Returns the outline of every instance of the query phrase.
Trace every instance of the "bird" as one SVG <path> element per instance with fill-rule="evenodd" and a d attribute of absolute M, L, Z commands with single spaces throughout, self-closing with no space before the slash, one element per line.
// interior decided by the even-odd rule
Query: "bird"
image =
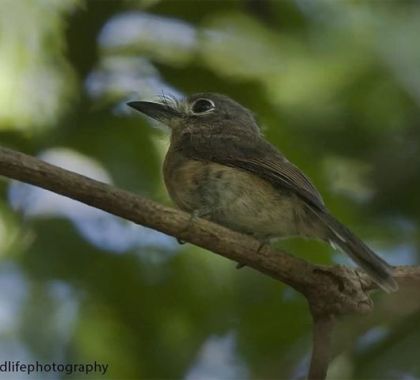
<path fill-rule="evenodd" d="M 171 198 L 178 207 L 196 217 L 201 217 L 224 226 L 232 230 L 252 236 L 263 243 L 276 239 L 298 237 L 321 240 L 346 253 L 380 288 L 389 293 L 397 290 L 398 286 L 393 276 L 393 267 L 380 257 L 342 223 L 331 214 L 318 191 L 309 178 L 276 147 L 265 138 L 252 112 L 226 95 L 203 92 L 183 98 L 164 96 L 158 102 L 142 101 L 131 101 L 126 105 L 167 126 L 171 131 L 170 143 L 163 165 L 164 182 Z"/>

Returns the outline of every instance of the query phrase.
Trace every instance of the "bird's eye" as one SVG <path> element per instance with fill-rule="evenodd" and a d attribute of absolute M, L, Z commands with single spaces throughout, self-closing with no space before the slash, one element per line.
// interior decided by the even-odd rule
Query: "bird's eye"
<path fill-rule="evenodd" d="M 206 113 L 213 110 L 215 106 L 214 102 L 208 99 L 200 98 L 193 103 L 192 108 L 192 112 L 195 114 L 201 114 Z"/>

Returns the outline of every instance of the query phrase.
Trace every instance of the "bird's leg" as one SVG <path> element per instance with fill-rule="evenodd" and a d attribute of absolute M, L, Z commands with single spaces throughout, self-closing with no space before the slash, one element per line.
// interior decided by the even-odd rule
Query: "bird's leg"
<path fill-rule="evenodd" d="M 262 250 L 266 244 L 269 244 L 269 239 L 262 239 L 264 240 L 259 240 L 259 244 L 260 243 L 256 252 L 256 254 L 259 254 Z M 246 266 L 246 264 L 240 263 L 238 262 L 236 266 L 236 269 L 240 269 Z"/>
<path fill-rule="evenodd" d="M 211 212 L 208 208 L 203 208 L 201 209 L 197 209 L 192 212 L 186 226 L 182 231 L 182 233 L 183 233 L 189 230 L 189 229 L 192 225 L 197 219 L 203 217 L 208 216 L 212 213 Z M 176 238 L 179 244 L 184 244 L 187 243 L 179 238 Z"/>

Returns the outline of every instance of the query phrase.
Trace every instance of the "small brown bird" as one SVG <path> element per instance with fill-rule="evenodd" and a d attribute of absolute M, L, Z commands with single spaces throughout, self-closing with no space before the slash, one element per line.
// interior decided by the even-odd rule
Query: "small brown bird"
<path fill-rule="evenodd" d="M 392 276 L 393 268 L 378 256 L 348 229 L 329 213 L 319 193 L 310 180 L 275 147 L 265 140 L 251 112 L 227 96 L 211 93 L 199 93 L 183 100 L 165 99 L 160 103 L 136 101 L 128 103 L 129 106 L 167 125 L 172 130 L 170 146 L 165 159 L 163 172 L 166 186 L 173 201 L 182 209 L 225 226 L 233 230 L 254 236 L 262 242 L 275 238 L 298 236 L 323 240 L 344 251 L 382 288 L 389 293 L 399 288 Z"/>

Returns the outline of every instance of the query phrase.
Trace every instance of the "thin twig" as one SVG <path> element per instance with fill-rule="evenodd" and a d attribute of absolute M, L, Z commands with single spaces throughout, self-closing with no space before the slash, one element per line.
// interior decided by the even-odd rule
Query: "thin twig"
<path fill-rule="evenodd" d="M 332 315 L 323 315 L 321 316 L 313 315 L 313 343 L 310 366 L 308 377 L 308 380 L 323 380 L 326 378 L 331 352 L 331 338 L 335 322 L 335 317 Z"/>

